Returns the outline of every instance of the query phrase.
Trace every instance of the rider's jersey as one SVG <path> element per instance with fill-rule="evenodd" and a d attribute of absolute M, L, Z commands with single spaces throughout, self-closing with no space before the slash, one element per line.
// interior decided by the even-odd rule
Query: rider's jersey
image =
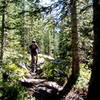
<path fill-rule="evenodd" d="M 38 45 L 34 44 L 36 45 L 30 45 L 29 47 L 31 51 L 31 54 L 36 55 L 38 54 L 38 50 L 37 49 L 39 48 Z"/>

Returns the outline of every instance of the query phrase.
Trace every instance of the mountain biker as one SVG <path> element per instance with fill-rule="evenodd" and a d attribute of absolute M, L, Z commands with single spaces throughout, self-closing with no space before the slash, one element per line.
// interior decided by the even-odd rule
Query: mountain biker
<path fill-rule="evenodd" d="M 35 40 L 32 40 L 31 46 L 30 44 L 29 46 L 29 50 L 31 54 L 31 65 L 35 64 L 36 65 L 37 65 L 38 59 L 38 54 L 39 48 Z"/>

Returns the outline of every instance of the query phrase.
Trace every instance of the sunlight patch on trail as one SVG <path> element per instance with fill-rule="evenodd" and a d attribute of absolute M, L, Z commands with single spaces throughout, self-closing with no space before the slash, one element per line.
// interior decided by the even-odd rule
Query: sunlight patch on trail
<path fill-rule="evenodd" d="M 50 56 L 41 54 L 39 54 L 39 57 L 41 57 L 45 59 L 54 60 L 54 58 Z"/>

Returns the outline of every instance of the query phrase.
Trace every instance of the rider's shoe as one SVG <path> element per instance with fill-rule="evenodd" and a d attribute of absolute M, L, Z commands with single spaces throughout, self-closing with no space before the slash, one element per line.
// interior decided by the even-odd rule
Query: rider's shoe
<path fill-rule="evenodd" d="M 38 66 L 40 65 L 36 64 L 37 67 L 40 67 Z"/>

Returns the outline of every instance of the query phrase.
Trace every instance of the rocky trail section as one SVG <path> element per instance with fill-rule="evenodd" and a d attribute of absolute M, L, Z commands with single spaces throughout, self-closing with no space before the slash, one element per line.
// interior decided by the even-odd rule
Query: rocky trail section
<path fill-rule="evenodd" d="M 34 72 L 32 68 L 28 68 L 29 72 L 29 73 L 25 75 L 25 76 L 20 79 L 20 81 L 22 85 L 23 86 L 27 89 L 29 100 L 33 100 L 34 99 L 31 99 L 35 97 L 36 100 L 59 100 L 59 94 L 60 92 L 63 88 L 64 87 L 59 85 L 55 82 L 47 80 L 48 79 L 41 76 L 42 69 L 40 68 L 41 64 L 39 64 L 37 71 Z M 86 94 L 88 92 L 84 91 L 86 90 L 72 89 L 69 93 L 65 98 L 65 100 L 85 100 Z M 58 69 L 54 69 L 54 70 L 56 73 L 64 75 L 68 80 L 68 76 L 63 72 Z"/>

